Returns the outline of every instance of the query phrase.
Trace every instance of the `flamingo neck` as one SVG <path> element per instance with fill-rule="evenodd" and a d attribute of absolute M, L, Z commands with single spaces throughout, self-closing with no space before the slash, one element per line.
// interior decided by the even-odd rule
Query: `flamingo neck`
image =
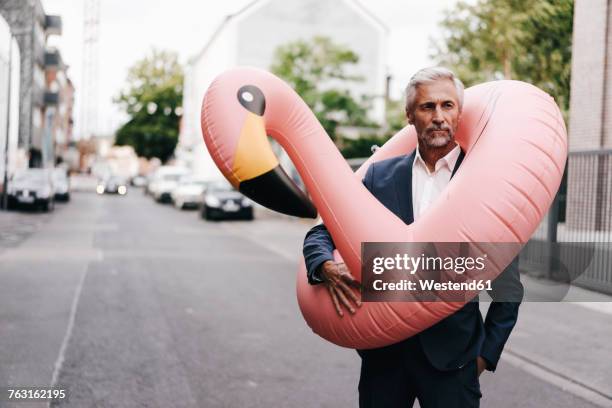
<path fill-rule="evenodd" d="M 365 241 L 378 241 L 401 240 L 400 230 L 405 231 L 405 226 L 401 220 L 381 204 L 364 186 L 359 178 L 355 176 L 350 167 L 314 115 L 300 98 L 297 102 L 278 105 L 282 112 L 272 112 L 271 118 L 282 118 L 276 122 L 268 123 L 267 131 L 286 151 L 300 175 L 324 222 L 330 231 L 336 245 L 350 269 L 354 272 L 360 268 L 361 243 Z"/>

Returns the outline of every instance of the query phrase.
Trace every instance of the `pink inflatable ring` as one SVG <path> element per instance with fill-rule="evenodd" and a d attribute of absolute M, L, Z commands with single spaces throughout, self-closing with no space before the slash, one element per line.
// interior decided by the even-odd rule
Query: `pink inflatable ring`
<path fill-rule="evenodd" d="M 416 132 L 410 125 L 395 135 L 354 174 L 309 108 L 285 82 L 265 71 L 251 68 L 236 68 L 221 74 L 207 90 L 203 103 L 201 121 L 205 142 L 214 161 L 224 175 L 236 188 L 255 201 L 273 210 L 302 217 L 316 217 L 318 210 L 348 268 L 360 280 L 361 242 L 493 242 L 526 243 L 549 208 L 559 187 L 567 155 L 567 137 L 563 119 L 553 98 L 534 86 L 519 81 L 495 81 L 471 87 L 465 91 L 463 112 L 456 138 L 466 155 L 461 167 L 440 198 L 424 215 L 411 225 L 407 225 L 385 207 L 362 185 L 361 180 L 371 162 L 411 152 L 416 146 Z M 409 337 L 436 323 L 462 306 L 462 302 L 391 302 L 365 303 L 354 316 L 342 318 L 337 316 L 325 288 L 308 285 L 303 262 L 297 278 L 297 296 L 303 316 L 314 332 L 337 345 L 361 349 L 385 346 Z M 281 168 L 268 142 L 267 134 L 278 141 L 288 154 L 301 176 L 312 201 L 291 180 Z M 507 262 L 490 273 L 494 275 L 507 266 Z"/>

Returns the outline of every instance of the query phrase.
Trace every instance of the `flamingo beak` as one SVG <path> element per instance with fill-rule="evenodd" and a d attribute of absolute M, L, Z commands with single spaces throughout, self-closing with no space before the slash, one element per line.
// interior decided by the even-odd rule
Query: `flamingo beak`
<path fill-rule="evenodd" d="M 279 163 L 273 151 L 267 136 L 263 114 L 265 110 L 265 99 L 260 89 L 254 86 L 248 85 L 242 87 L 238 92 L 238 100 L 248 111 L 241 130 L 236 152 L 234 157 L 233 172 L 237 182 L 236 188 L 242 193 L 254 201 L 272 210 L 289 215 L 307 218 L 317 218 L 317 212 L 312 202 L 286 173 Z"/>

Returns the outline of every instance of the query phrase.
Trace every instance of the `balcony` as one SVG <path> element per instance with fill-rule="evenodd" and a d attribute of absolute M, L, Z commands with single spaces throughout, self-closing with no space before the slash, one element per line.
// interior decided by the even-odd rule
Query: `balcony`
<path fill-rule="evenodd" d="M 57 15 L 45 15 L 45 33 L 48 35 L 62 35 L 62 20 L 61 16 Z"/>
<path fill-rule="evenodd" d="M 51 69 L 56 69 L 61 68 L 63 63 L 62 60 L 61 55 L 59 51 L 55 49 L 50 49 L 44 52 L 44 66 L 46 70 Z"/>
<path fill-rule="evenodd" d="M 44 105 L 47 106 L 56 106 L 59 104 L 60 100 L 59 92 L 45 91 L 44 96 Z"/>

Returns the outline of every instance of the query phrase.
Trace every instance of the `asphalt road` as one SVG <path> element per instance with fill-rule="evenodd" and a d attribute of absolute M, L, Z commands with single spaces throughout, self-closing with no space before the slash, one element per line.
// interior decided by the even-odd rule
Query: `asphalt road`
<path fill-rule="evenodd" d="M 303 236 L 311 224 L 286 218 L 263 216 L 253 222 L 203 222 L 193 211 L 178 211 L 167 205 L 158 205 L 135 189 L 125 197 L 75 193 L 70 204 L 59 206 L 54 214 L 12 212 L 0 214 L 0 386 L 48 386 L 54 383 L 69 390 L 69 400 L 56 406 L 74 407 L 356 407 L 359 359 L 354 351 L 336 347 L 315 336 L 302 320 L 295 298 L 296 269 Z M 483 407 L 608 407 L 610 364 L 592 355 L 612 357 L 610 336 L 598 330 L 598 319 L 609 324 L 610 315 L 572 305 L 576 319 L 595 319 L 593 324 L 559 333 L 541 326 L 560 310 L 524 304 L 524 326 L 517 326 L 506 356 L 495 373 L 482 375 Z M 600 342 L 599 350 L 588 355 L 582 367 L 580 350 L 574 350 L 569 364 L 563 365 L 564 355 L 558 355 L 565 341 L 583 341 L 580 336 Z M 40 407 L 46 404 L 0 402 L 0 406 Z M 580 344 L 586 357 L 593 344 Z"/>

